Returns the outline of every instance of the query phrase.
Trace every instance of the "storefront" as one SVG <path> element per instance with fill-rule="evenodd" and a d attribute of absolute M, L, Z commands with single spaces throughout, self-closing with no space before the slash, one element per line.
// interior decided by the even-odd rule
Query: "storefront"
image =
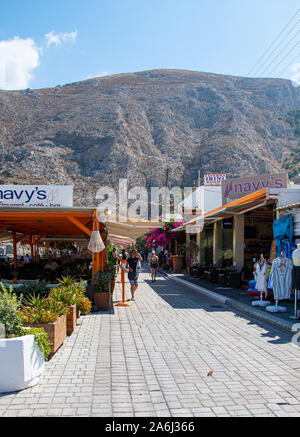
<path fill-rule="evenodd" d="M 254 260 L 259 258 L 262 253 L 267 261 L 272 255 L 272 246 L 274 251 L 274 240 L 273 223 L 285 214 L 292 214 L 296 223 L 299 214 L 295 213 L 298 204 L 294 204 L 288 208 L 279 205 L 285 204 L 289 198 L 300 200 L 300 190 L 283 189 L 279 190 L 264 188 L 220 207 L 190 221 L 187 225 L 191 226 L 197 224 L 197 221 L 204 221 L 203 231 L 197 234 L 197 241 L 199 248 L 198 261 L 200 265 L 221 268 L 230 268 L 239 272 L 243 271 L 243 277 L 251 280 Z"/>
<path fill-rule="evenodd" d="M 5 239 L 11 238 L 13 249 L 13 268 L 17 269 L 18 252 L 18 248 L 22 241 L 26 241 L 30 248 L 30 254 L 31 262 L 34 263 L 39 251 L 39 247 L 45 241 L 69 241 L 84 242 L 87 246 L 93 230 L 98 229 L 104 242 L 106 239 L 106 230 L 104 225 L 97 220 L 95 209 L 86 207 L 58 207 L 54 208 L 30 207 L 18 207 L 0 207 L 0 238 Z M 105 262 L 105 249 L 100 253 L 89 253 L 92 263 L 92 275 L 94 276 L 97 271 L 103 270 Z"/>

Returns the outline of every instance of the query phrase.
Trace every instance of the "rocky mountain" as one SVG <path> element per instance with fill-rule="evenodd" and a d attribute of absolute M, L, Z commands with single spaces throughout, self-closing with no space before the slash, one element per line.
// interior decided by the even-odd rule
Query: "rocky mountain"
<path fill-rule="evenodd" d="M 82 205 L 96 205 L 95 192 L 100 186 L 107 185 L 116 187 L 120 178 L 128 178 L 130 185 L 162 186 L 166 178 L 166 165 L 170 167 L 169 186 L 191 186 L 198 177 L 198 170 L 202 168 L 202 173 L 219 172 L 234 176 L 280 172 L 299 148 L 299 140 L 292 125 L 287 120 L 287 114 L 300 107 L 300 87 L 295 87 L 291 81 L 276 79 L 255 79 L 177 70 L 155 70 L 102 77 L 48 89 L 16 91 L 0 91 L 0 183 L 17 183 L 74 184 L 75 202 Z"/>

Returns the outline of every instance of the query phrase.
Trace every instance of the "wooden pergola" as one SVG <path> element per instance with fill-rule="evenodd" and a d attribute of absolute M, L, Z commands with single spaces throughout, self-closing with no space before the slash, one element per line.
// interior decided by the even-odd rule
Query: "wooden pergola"
<path fill-rule="evenodd" d="M 76 240 L 85 239 L 91 236 L 92 231 L 98 229 L 104 242 L 105 239 L 105 229 L 103 224 L 98 221 L 95 208 L 83 207 L 57 208 L 53 209 L 47 208 L 31 208 L 9 207 L 0 207 L 0 232 L 11 235 L 13 243 L 14 267 L 17 268 L 17 244 L 23 241 L 27 241 L 31 248 L 31 258 L 34 263 L 34 249 L 37 244 L 47 237 L 58 240 L 67 238 Z M 100 253 L 92 254 L 92 275 L 94 279 L 96 271 L 103 271 L 105 260 L 105 249 Z"/>

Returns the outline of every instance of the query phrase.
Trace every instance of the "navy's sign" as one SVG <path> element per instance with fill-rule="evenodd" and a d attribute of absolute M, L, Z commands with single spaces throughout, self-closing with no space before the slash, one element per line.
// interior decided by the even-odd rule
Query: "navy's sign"
<path fill-rule="evenodd" d="M 251 176 L 243 178 L 233 179 L 228 179 L 222 182 L 222 197 L 223 205 L 233 200 L 237 199 L 264 188 L 287 188 L 288 181 L 288 177 L 286 173 L 282 173 L 280 174 L 270 174 L 258 176 Z"/>
<path fill-rule="evenodd" d="M 73 207 L 73 186 L 68 185 L 64 186 L 56 185 L 52 186 L 36 185 L 32 186 L 28 185 L 0 185 L 0 207 L 45 207 L 50 208 L 69 207 Z"/>

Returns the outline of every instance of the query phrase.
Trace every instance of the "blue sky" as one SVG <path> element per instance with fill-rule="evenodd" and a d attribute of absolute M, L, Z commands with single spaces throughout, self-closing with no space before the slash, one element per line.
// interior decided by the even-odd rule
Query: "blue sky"
<path fill-rule="evenodd" d="M 1 21 L 0 26 L 0 88 L 7 89 L 39 88 L 60 85 L 102 75 L 131 72 L 161 68 L 174 68 L 246 76 L 250 70 L 300 7 L 298 0 L 112 0 L 0 0 Z M 300 43 L 271 75 L 275 77 L 293 78 L 300 81 Z M 277 53 L 290 41 L 286 48 L 277 59 L 281 60 L 300 39 L 300 12 L 282 37 L 295 27 Z M 276 51 L 269 61 L 274 60 L 264 77 L 277 65 Z M 285 68 L 283 75 L 278 74 Z"/>

